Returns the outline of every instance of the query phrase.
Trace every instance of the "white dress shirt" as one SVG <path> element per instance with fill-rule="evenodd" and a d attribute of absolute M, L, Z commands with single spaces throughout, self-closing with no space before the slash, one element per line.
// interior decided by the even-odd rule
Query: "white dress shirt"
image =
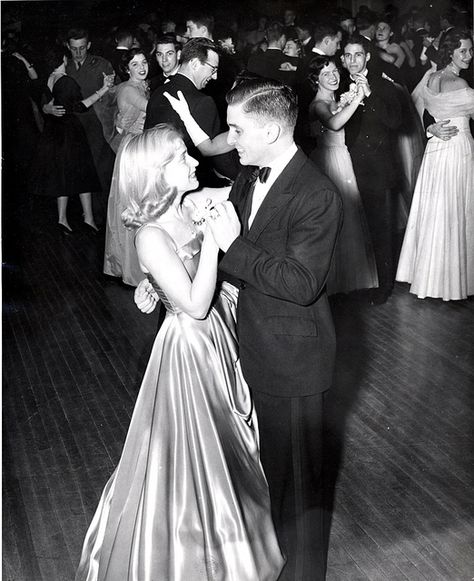
<path fill-rule="evenodd" d="M 272 169 L 267 180 L 264 184 L 257 177 L 252 196 L 252 202 L 251 211 L 248 222 L 248 227 L 250 228 L 259 209 L 271 187 L 297 152 L 297 147 L 294 142 L 289 148 L 269 164 L 268 167 Z"/>

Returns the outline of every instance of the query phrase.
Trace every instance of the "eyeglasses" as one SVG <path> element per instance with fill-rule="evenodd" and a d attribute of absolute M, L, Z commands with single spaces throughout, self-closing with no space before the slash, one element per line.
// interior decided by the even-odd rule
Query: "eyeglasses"
<path fill-rule="evenodd" d="M 218 66 L 212 64 L 206 61 L 205 61 L 200 64 L 204 64 L 208 66 L 212 69 L 213 73 L 213 74 L 217 72 L 218 68 Z"/>

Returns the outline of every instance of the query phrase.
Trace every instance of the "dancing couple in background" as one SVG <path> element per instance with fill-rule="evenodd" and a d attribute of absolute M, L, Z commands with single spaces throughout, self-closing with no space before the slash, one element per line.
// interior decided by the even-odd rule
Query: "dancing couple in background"
<path fill-rule="evenodd" d="M 341 202 L 331 181 L 297 148 L 292 138 L 298 109 L 293 91 L 279 82 L 260 79 L 242 81 L 227 94 L 229 142 L 235 146 L 243 167 L 230 192 L 224 188 L 183 195 L 196 188 L 196 161 L 190 158 L 178 133 L 166 124 L 127 139 L 121 155 L 120 188 L 128 202 L 123 221 L 136 229 L 136 244 L 140 264 L 149 279 L 136 289 L 137 303 L 145 311 L 152 311 L 159 296 L 167 312 L 152 350 L 119 464 L 107 484 L 86 537 L 76 580 L 258 581 L 317 581 L 325 578 L 326 544 L 323 537 L 322 474 L 322 398 L 332 381 L 335 350 L 334 328 L 325 290 L 326 281 L 341 222 Z M 218 268 L 223 281 L 215 294 Z M 218 264 L 219 249 L 224 253 Z"/>

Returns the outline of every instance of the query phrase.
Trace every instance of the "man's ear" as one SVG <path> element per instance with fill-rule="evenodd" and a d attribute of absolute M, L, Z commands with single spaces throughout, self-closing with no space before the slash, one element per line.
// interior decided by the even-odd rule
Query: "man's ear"
<path fill-rule="evenodd" d="M 176 52 L 177 56 L 177 60 L 179 64 L 179 62 L 181 57 L 181 50 L 177 50 Z"/>
<path fill-rule="evenodd" d="M 366 62 L 370 60 L 371 56 L 371 54 L 372 53 L 368 52 L 366 54 Z"/>
<path fill-rule="evenodd" d="M 89 41 L 87 45 L 87 49 L 89 52 L 89 50 L 91 46 L 91 42 Z"/>
<path fill-rule="evenodd" d="M 280 136 L 282 131 L 281 127 L 278 123 L 274 122 L 268 122 L 265 127 L 266 131 L 266 142 L 267 144 L 271 144 L 276 142 Z"/>

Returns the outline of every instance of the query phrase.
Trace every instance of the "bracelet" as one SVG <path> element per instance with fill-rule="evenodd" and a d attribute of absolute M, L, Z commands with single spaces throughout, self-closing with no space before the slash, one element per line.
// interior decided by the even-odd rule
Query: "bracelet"
<path fill-rule="evenodd" d="M 96 90 L 95 92 L 99 97 L 100 98 L 103 96 L 99 93 L 100 92 Z"/>
<path fill-rule="evenodd" d="M 27 69 L 33 69 L 34 67 L 34 65 L 30 64 L 28 66 L 27 64 Z"/>

